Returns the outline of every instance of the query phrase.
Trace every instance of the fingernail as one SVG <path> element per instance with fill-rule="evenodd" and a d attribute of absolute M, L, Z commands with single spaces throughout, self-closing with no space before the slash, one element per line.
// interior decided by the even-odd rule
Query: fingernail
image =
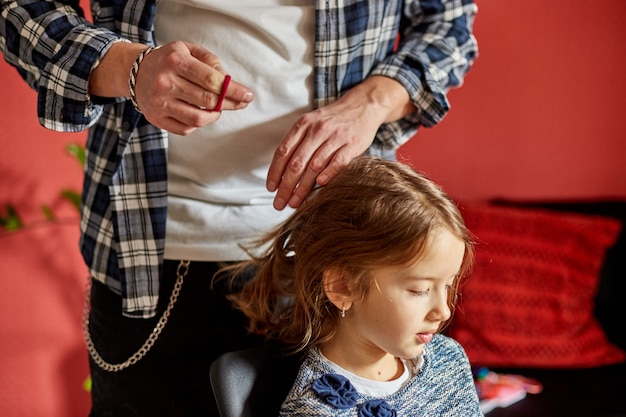
<path fill-rule="evenodd" d="M 326 174 L 321 174 L 317 177 L 316 182 L 319 185 L 326 185 L 326 184 L 328 181 L 328 175 Z"/>
<path fill-rule="evenodd" d="M 285 201 L 281 198 L 276 198 L 274 201 L 274 207 L 279 210 L 282 210 L 285 206 Z"/>
<path fill-rule="evenodd" d="M 268 191 L 272 192 L 276 190 L 276 183 L 273 181 L 268 181 L 266 186 L 268 190 Z"/>
<path fill-rule="evenodd" d="M 289 201 L 289 206 L 292 208 L 296 208 L 300 205 L 301 201 L 301 199 L 300 198 L 296 196 L 292 196 Z"/>
<path fill-rule="evenodd" d="M 254 97 L 254 94 L 251 92 L 245 92 L 242 101 L 248 103 L 252 101 Z"/>

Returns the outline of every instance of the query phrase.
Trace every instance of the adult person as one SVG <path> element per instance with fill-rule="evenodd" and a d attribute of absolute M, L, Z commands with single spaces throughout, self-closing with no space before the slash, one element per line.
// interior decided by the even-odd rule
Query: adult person
<path fill-rule="evenodd" d="M 459 85 L 477 54 L 472 28 L 476 8 L 472 1 L 382 1 L 242 0 L 92 0 L 92 22 L 84 17 L 77 0 L 9 0 L 1 3 L 0 43 L 5 58 L 38 93 L 37 112 L 42 126 L 63 132 L 89 129 L 81 221 L 81 250 L 92 279 L 87 335 L 93 383 L 91 416 L 215 415 L 207 369 L 216 355 L 254 343 L 244 331 L 244 318 L 232 311 L 220 289 L 210 290 L 209 277 L 225 263 L 248 259 L 239 245 L 280 223 L 317 185 L 324 185 L 351 160 L 364 152 L 393 158 L 395 149 L 415 134 L 420 125 L 434 126 L 448 111 L 447 90 Z"/>

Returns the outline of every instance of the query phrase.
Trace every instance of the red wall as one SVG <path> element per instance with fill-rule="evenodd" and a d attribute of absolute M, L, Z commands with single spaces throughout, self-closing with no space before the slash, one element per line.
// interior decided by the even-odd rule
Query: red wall
<path fill-rule="evenodd" d="M 452 111 L 439 126 L 430 130 L 424 129 L 402 150 L 408 160 L 440 183 L 456 198 L 481 199 L 493 197 L 526 198 L 567 198 L 626 197 L 626 135 L 622 126 L 626 104 L 626 26 L 626 2 L 622 0 L 525 1 L 519 2 L 478 0 L 479 8 L 475 29 L 480 49 L 480 56 L 461 89 L 450 92 Z"/>

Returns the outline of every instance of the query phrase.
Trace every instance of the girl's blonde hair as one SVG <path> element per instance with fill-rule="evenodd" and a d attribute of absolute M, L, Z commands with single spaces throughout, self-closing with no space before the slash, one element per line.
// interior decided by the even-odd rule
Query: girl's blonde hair
<path fill-rule="evenodd" d="M 324 271 L 333 268 L 340 270 L 352 292 L 365 295 L 369 288 L 371 272 L 374 268 L 407 264 L 421 254 L 431 230 L 443 227 L 465 242 L 465 254 L 460 273 L 455 282 L 455 291 L 451 291 L 449 306 L 453 310 L 459 279 L 469 271 L 473 261 L 473 246 L 462 217 L 455 203 L 434 183 L 402 163 L 364 156 L 354 160 L 325 186 L 318 189 L 277 229 L 256 243 L 255 248 L 267 247 L 261 255 L 255 256 L 240 268 L 257 267 L 256 277 L 243 286 L 242 291 L 231 296 L 233 303 L 249 317 L 251 332 L 279 339 L 295 352 L 323 343 L 333 337 L 340 317 L 338 309 L 329 301 L 324 292 L 323 277 Z"/>

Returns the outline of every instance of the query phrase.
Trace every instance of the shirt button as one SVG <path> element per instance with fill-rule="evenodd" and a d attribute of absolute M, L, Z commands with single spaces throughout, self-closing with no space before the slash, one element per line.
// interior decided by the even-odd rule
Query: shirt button
<path fill-rule="evenodd" d="M 130 128 L 130 123 L 128 121 L 124 121 L 122 125 L 122 129 L 125 131 L 128 131 Z"/>

